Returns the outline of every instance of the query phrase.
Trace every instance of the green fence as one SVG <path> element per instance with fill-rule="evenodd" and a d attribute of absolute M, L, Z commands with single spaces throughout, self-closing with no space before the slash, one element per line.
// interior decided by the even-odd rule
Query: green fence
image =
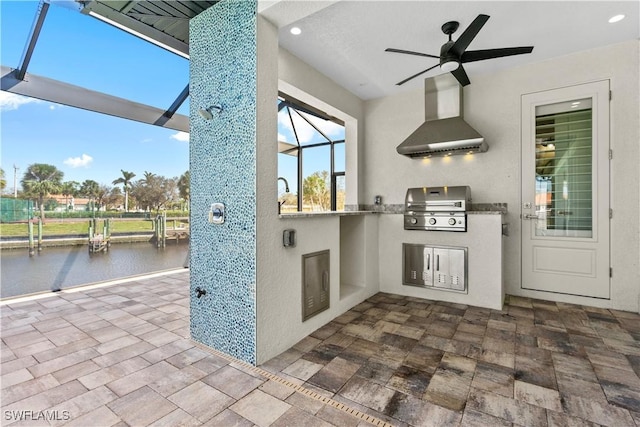
<path fill-rule="evenodd" d="M 30 200 L 25 200 L 10 198 L 0 198 L 0 222 L 7 222 L 26 221 L 32 217 L 34 208 L 34 203 Z"/>

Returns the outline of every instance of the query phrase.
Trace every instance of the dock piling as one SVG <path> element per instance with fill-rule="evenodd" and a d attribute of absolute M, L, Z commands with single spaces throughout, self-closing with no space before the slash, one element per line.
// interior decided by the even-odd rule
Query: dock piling
<path fill-rule="evenodd" d="M 41 218 L 39 218 L 38 221 L 38 252 L 42 251 L 43 230 L 43 222 Z"/>
<path fill-rule="evenodd" d="M 89 221 L 89 227 L 88 231 L 89 239 L 88 245 L 89 253 L 94 253 L 103 251 L 107 251 L 110 244 L 109 228 L 108 219 L 105 219 L 103 227 L 103 233 L 98 233 L 98 222 L 96 218 L 94 218 Z"/>
<path fill-rule="evenodd" d="M 29 256 L 34 256 L 35 254 L 34 240 L 33 221 L 30 219 L 28 222 L 28 226 L 29 246 Z"/>

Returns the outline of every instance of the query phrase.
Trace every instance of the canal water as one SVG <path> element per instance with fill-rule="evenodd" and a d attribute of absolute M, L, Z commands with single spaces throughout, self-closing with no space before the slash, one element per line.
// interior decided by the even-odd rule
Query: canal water
<path fill-rule="evenodd" d="M 147 242 L 142 243 L 123 243 L 113 244 L 108 252 L 103 253 L 89 254 L 86 245 L 62 247 L 45 247 L 33 257 L 29 257 L 27 249 L 2 250 L 0 257 L 1 298 L 28 294 L 45 291 L 58 290 L 98 282 L 164 270 L 184 267 L 188 252 L 188 243 L 170 244 L 163 248 L 158 248 Z"/>

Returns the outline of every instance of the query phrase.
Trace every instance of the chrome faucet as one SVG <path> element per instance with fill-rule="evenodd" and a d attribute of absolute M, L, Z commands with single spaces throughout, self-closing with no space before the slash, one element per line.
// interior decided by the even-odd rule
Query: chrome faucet
<path fill-rule="evenodd" d="M 283 177 L 278 177 L 278 181 L 282 180 L 285 184 L 285 192 L 288 193 L 290 192 L 288 181 Z M 282 213 L 281 212 L 281 206 L 285 203 L 284 199 L 283 201 L 278 200 L 278 214 Z"/>
<path fill-rule="evenodd" d="M 289 185 L 288 186 L 288 181 L 283 177 L 278 177 L 278 180 L 280 180 L 284 181 L 285 185 L 285 192 L 288 193 L 290 192 Z"/>

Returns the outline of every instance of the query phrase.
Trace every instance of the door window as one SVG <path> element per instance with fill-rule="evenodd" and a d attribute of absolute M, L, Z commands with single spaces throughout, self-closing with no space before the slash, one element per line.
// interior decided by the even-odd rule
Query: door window
<path fill-rule="evenodd" d="M 592 161 L 593 150 L 592 135 L 592 100 L 588 98 L 536 107 L 535 130 L 535 206 L 537 218 L 535 236 L 580 237 L 591 238 L 593 234 Z"/>

